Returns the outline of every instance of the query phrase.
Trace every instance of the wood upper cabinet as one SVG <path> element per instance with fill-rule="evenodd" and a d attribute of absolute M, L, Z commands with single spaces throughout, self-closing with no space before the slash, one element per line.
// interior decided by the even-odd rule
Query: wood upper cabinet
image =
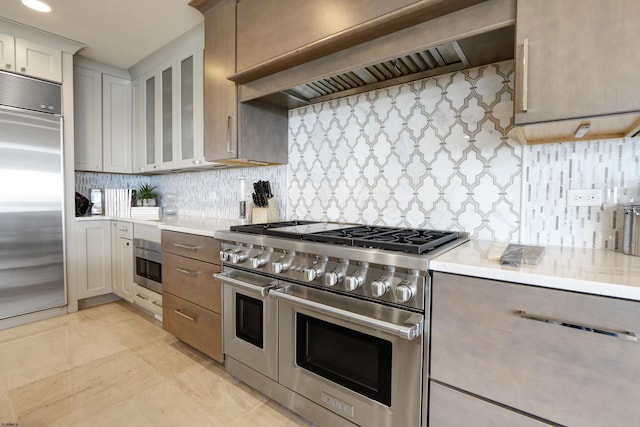
<path fill-rule="evenodd" d="M 343 31 L 411 4 L 418 3 L 418 0 L 365 0 L 359 1 L 325 0 L 239 0 L 237 6 L 237 71 L 241 71 L 286 53 L 322 40 Z"/>
<path fill-rule="evenodd" d="M 543 142 L 566 138 L 563 133 L 571 136 L 584 119 L 623 114 L 623 116 L 594 119 L 585 140 L 599 137 L 621 137 L 633 131 L 639 123 L 637 114 L 640 110 L 639 86 L 637 76 L 640 65 L 640 51 L 637 46 L 640 23 L 637 18 L 640 13 L 640 2 L 633 0 L 618 0 L 614 5 L 598 0 L 518 0 L 516 28 L 516 95 L 514 104 L 516 125 L 556 122 L 552 125 L 540 125 L 524 128 L 531 142 Z M 557 121 L 573 120 L 562 125 Z"/>
<path fill-rule="evenodd" d="M 282 164 L 287 162 L 287 125 L 288 113 L 286 109 L 260 102 L 238 103 L 237 88 L 235 83 L 226 78 L 235 71 L 236 55 L 236 0 L 224 0 L 205 13 L 205 68 L 204 91 L 205 98 L 204 121 L 205 156 L 207 160 L 221 163 L 236 164 Z"/>

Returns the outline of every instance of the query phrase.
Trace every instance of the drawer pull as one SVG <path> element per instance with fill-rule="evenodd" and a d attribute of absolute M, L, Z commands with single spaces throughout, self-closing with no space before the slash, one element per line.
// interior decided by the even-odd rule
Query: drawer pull
<path fill-rule="evenodd" d="M 197 271 L 193 272 L 185 269 L 179 268 L 181 267 L 176 267 L 176 269 L 177 271 L 186 275 L 196 275 L 200 274 L 200 271 Z"/>
<path fill-rule="evenodd" d="M 196 321 L 196 318 L 194 317 L 189 316 L 180 311 L 180 310 L 177 309 L 173 311 L 180 316 L 187 319 L 191 321 Z"/>
<path fill-rule="evenodd" d="M 161 308 L 162 308 L 162 304 L 159 302 L 155 300 L 151 301 L 151 303 Z"/>
<path fill-rule="evenodd" d="M 143 300 L 148 301 L 149 298 L 142 294 L 138 293 L 137 292 L 136 297 L 137 297 Z"/>
<path fill-rule="evenodd" d="M 638 338 L 634 332 L 613 330 L 598 327 L 590 326 L 580 324 L 557 319 L 554 319 L 532 314 L 527 313 L 524 311 L 516 311 L 515 313 L 524 319 L 532 320 L 580 330 L 609 336 L 625 340 L 638 342 Z"/>
<path fill-rule="evenodd" d="M 196 250 L 202 247 L 200 246 L 191 246 L 178 243 L 174 243 L 173 242 L 174 246 L 185 249 L 190 250 Z"/>

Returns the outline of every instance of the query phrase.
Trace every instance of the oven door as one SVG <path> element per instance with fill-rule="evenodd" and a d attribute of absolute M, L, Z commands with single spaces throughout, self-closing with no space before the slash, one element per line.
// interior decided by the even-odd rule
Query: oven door
<path fill-rule="evenodd" d="M 288 285 L 271 293 L 279 302 L 279 375 L 280 383 L 354 423 L 373 427 L 392 426 L 419 426 L 421 417 L 422 365 L 424 315 L 296 285 Z"/>
<path fill-rule="evenodd" d="M 226 355 L 244 364 L 277 382 L 277 302 L 269 296 L 269 290 L 275 287 L 277 282 L 273 279 L 258 275 L 225 267 L 224 273 L 213 275 L 223 283 L 224 350 Z"/>

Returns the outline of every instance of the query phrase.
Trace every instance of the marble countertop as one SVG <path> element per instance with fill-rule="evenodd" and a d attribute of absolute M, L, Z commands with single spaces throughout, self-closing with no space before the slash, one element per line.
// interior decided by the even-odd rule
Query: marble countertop
<path fill-rule="evenodd" d="M 216 230 L 227 230 L 232 226 L 242 224 L 241 220 L 235 219 L 183 216 L 176 216 L 165 216 L 159 220 L 148 220 L 136 218 L 126 218 L 103 216 L 96 216 L 76 217 L 76 221 L 116 220 L 156 226 L 160 229 L 201 235 L 213 237 Z"/>
<path fill-rule="evenodd" d="M 431 260 L 430 268 L 435 271 L 458 274 L 545 287 L 640 301 L 640 257 L 627 255 L 609 250 L 559 247 L 548 246 L 538 265 L 523 264 L 519 267 L 501 266 L 499 258 L 507 244 L 481 240 L 472 240 Z"/>

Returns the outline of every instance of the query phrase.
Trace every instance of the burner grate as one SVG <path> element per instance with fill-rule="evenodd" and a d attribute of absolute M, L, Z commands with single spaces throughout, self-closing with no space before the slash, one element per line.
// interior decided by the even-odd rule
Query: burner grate
<path fill-rule="evenodd" d="M 241 225 L 231 226 L 230 231 L 242 232 L 254 234 L 268 234 L 270 230 L 280 228 L 303 225 L 314 224 L 318 221 L 311 221 L 293 220 L 291 221 L 286 221 L 266 223 L 252 224 Z"/>
<path fill-rule="evenodd" d="M 459 237 L 459 232 L 442 231 L 371 226 L 360 226 L 307 234 L 303 236 L 303 240 L 307 240 L 321 242 L 380 249 L 385 249 L 419 254 L 427 252 Z"/>

